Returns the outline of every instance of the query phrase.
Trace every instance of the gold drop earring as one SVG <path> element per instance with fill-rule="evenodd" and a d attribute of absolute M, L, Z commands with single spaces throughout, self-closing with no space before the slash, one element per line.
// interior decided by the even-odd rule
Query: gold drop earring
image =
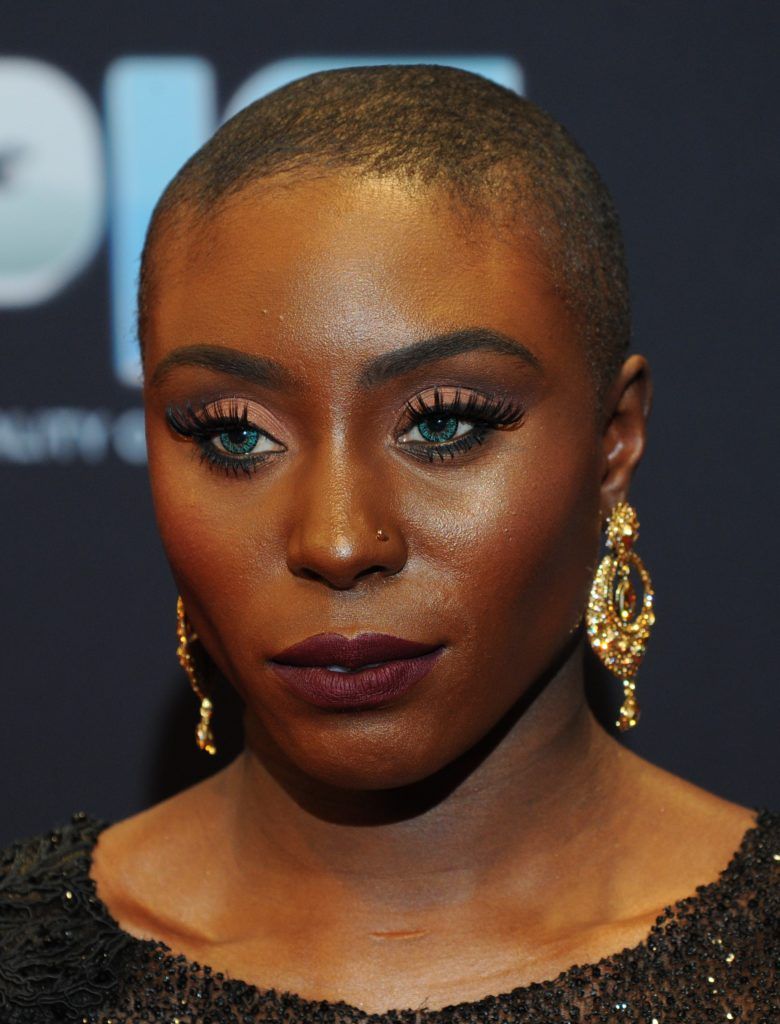
<path fill-rule="evenodd" d="M 639 532 L 639 522 L 635 510 L 626 502 L 620 502 L 613 509 L 606 525 L 606 545 L 608 550 L 598 566 L 589 597 L 586 615 L 587 632 L 591 646 L 603 664 L 623 682 L 623 700 L 616 725 L 622 732 L 636 726 L 640 712 L 637 700 L 635 678 L 641 663 L 655 618 L 653 609 L 654 594 L 649 574 L 633 548 Z M 643 597 L 639 609 L 637 595 L 630 578 L 632 566 L 642 581 Z"/>
<path fill-rule="evenodd" d="M 198 635 L 191 627 L 186 617 L 181 595 L 177 599 L 177 657 L 188 678 L 193 691 L 200 701 L 200 716 L 195 732 L 198 748 L 211 755 L 216 754 L 216 747 L 211 727 L 211 719 L 213 712 L 213 702 L 202 692 L 198 678 L 194 659 L 190 645 L 198 639 Z"/>

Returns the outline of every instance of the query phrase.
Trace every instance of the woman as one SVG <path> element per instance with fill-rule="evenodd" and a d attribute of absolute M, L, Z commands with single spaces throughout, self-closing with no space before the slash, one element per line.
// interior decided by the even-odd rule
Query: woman
<path fill-rule="evenodd" d="M 627 354 L 628 298 L 620 232 L 610 198 L 593 167 L 557 123 L 510 92 L 462 71 L 422 66 L 350 69 L 302 79 L 241 112 L 183 167 L 157 205 L 143 257 L 140 308 L 150 471 L 159 526 L 179 591 L 179 657 L 201 704 L 196 741 L 208 752 L 219 739 L 210 679 L 224 676 L 245 701 L 245 751 L 229 768 L 158 806 L 113 826 L 78 815 L 69 827 L 9 849 L 5 856 L 0 997 L 4 1021 L 643 1021 L 770 1020 L 780 1005 L 775 967 L 779 819 L 725 802 L 636 758 L 596 723 L 584 696 L 586 640 L 624 688 L 617 725 L 628 729 L 639 718 L 635 678 L 654 620 L 652 587 L 635 548 L 639 525 L 627 494 L 645 443 L 651 379 L 645 358 Z"/>

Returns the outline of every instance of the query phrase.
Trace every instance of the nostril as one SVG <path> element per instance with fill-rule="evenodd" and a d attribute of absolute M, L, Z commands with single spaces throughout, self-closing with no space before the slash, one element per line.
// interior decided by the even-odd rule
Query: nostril
<path fill-rule="evenodd" d="M 337 586 L 341 586 L 345 585 L 343 581 L 338 580 L 335 574 L 331 575 L 304 566 L 299 569 L 299 575 L 310 580 Z M 349 576 L 349 580 L 353 581 L 374 573 L 384 574 L 388 573 L 388 566 L 377 564 L 368 567 L 354 574 Z"/>
<path fill-rule="evenodd" d="M 357 573 L 355 578 L 359 578 L 366 575 L 374 573 L 386 573 L 388 570 L 387 566 L 377 564 L 369 567 Z"/>
<path fill-rule="evenodd" d="M 301 567 L 298 572 L 299 575 L 306 579 L 318 582 L 329 583 L 328 579 L 323 575 L 312 569 L 305 567 Z"/>
<path fill-rule="evenodd" d="M 305 579 L 326 585 L 332 589 L 338 590 L 349 589 L 358 580 L 368 574 L 381 573 L 387 573 L 387 566 L 375 565 L 353 574 L 345 573 L 342 579 L 336 574 L 327 574 L 302 565 L 297 571 L 297 575 Z"/>

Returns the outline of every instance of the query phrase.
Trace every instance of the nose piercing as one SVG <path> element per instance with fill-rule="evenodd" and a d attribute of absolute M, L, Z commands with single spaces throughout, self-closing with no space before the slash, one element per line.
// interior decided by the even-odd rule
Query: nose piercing
<path fill-rule="evenodd" d="M 389 537 L 382 529 L 378 529 L 376 533 L 376 539 L 380 541 L 388 541 Z"/>

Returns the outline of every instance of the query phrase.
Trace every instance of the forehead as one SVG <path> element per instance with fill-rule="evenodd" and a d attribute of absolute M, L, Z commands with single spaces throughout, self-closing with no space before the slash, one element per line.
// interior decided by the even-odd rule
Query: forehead
<path fill-rule="evenodd" d="M 469 214 L 440 189 L 412 187 L 395 179 L 332 175 L 311 180 L 266 181 L 246 189 L 203 215 L 187 210 L 170 229 L 164 226 L 153 253 L 151 291 L 145 341 L 147 360 L 154 361 L 178 344 L 201 341 L 238 345 L 259 352 L 272 343 L 282 343 L 290 356 L 329 351 L 375 353 L 420 337 L 469 325 L 490 328 L 517 338 L 530 347 L 555 339 L 566 347 L 574 332 L 565 303 L 559 297 L 529 230 L 520 225 L 510 238 L 490 217 Z"/>

